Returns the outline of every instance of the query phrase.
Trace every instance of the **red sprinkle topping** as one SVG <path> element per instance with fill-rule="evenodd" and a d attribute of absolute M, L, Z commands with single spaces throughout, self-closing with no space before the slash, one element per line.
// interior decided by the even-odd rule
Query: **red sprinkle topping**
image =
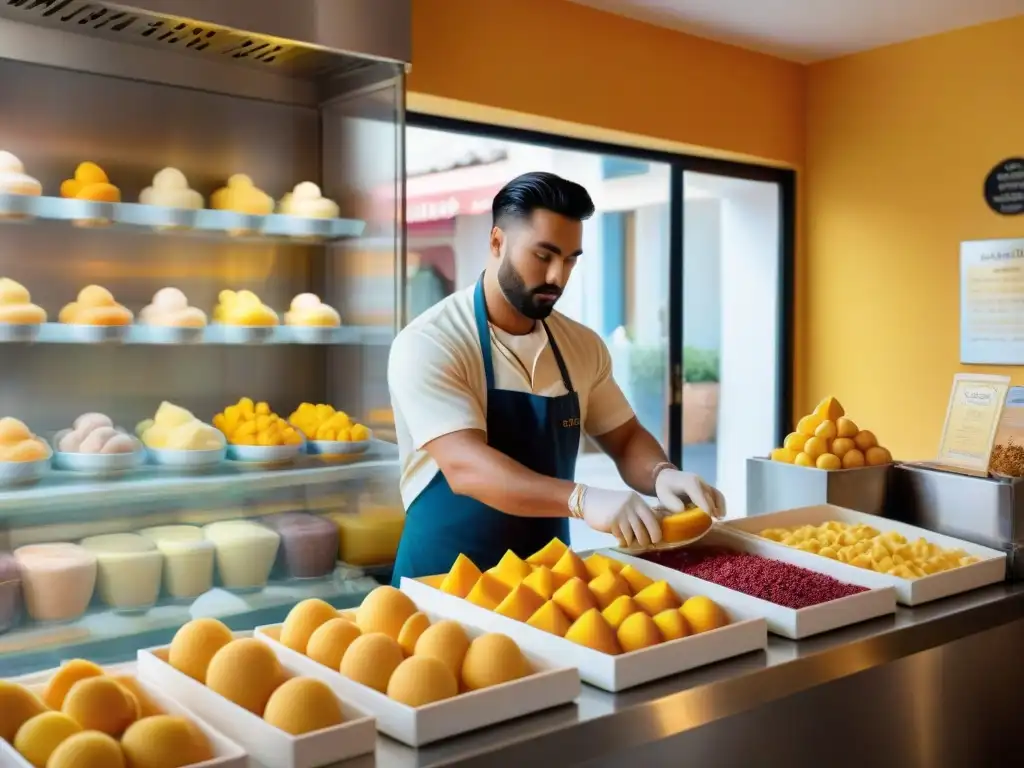
<path fill-rule="evenodd" d="M 720 548 L 698 546 L 648 553 L 642 558 L 672 569 L 791 609 L 800 609 L 867 591 L 863 587 L 846 584 L 826 575 L 817 573 L 791 564 L 757 555 Z"/>

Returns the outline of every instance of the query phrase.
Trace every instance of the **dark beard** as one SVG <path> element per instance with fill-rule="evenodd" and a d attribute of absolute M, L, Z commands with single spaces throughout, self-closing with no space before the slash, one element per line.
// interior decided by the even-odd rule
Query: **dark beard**
<path fill-rule="evenodd" d="M 561 291 L 557 286 L 545 284 L 533 289 L 526 286 L 525 282 L 507 257 L 500 262 L 497 278 L 499 286 L 507 300 L 515 310 L 527 318 L 535 320 L 544 320 L 550 315 L 554 308 L 554 302 L 538 301 L 536 294 L 541 293 L 552 293 L 560 295 Z"/>

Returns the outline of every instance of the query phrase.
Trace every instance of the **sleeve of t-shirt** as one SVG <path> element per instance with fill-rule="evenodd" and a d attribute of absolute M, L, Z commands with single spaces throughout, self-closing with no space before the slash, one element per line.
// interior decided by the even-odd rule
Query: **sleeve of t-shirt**
<path fill-rule="evenodd" d="M 596 376 L 589 393 L 584 429 L 587 434 L 596 437 L 606 434 L 628 422 L 634 415 L 634 411 L 613 377 L 612 370 L 611 356 L 603 340 L 595 334 L 593 338 L 594 346 L 594 355 L 597 366 Z"/>
<path fill-rule="evenodd" d="M 402 416 L 416 450 L 442 436 L 464 430 L 486 430 L 486 420 L 481 395 L 469 382 L 465 369 L 454 350 L 430 335 L 422 332 L 404 332 L 395 339 L 389 355 L 388 382 L 393 408 Z"/>

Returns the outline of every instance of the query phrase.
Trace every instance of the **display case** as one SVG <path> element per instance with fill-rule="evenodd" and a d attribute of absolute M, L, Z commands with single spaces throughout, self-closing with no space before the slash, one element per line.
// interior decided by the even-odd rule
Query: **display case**
<path fill-rule="evenodd" d="M 386 381 L 387 349 L 404 315 L 404 77 L 409 55 L 410 0 L 217 0 L 141 0 L 129 4 L 67 0 L 4 0 L 0 5 L 0 396 L 0 515 L 0 677 L 26 673 L 78 656 L 109 664 L 132 657 L 137 649 L 164 643 L 189 618 L 215 615 L 237 630 L 280 621 L 297 600 L 318 596 L 340 607 L 358 604 L 393 556 L 403 519 L 397 484 L 398 470 Z"/>

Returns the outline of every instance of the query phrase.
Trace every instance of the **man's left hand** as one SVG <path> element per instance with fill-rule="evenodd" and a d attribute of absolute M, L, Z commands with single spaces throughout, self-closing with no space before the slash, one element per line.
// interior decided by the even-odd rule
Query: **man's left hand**
<path fill-rule="evenodd" d="M 672 468 L 665 468 L 658 473 L 655 482 L 655 491 L 660 504 L 673 514 L 683 512 L 687 503 L 692 503 L 716 519 L 722 519 L 726 513 L 725 497 L 715 488 L 707 484 L 695 473 L 682 471 Z"/>

